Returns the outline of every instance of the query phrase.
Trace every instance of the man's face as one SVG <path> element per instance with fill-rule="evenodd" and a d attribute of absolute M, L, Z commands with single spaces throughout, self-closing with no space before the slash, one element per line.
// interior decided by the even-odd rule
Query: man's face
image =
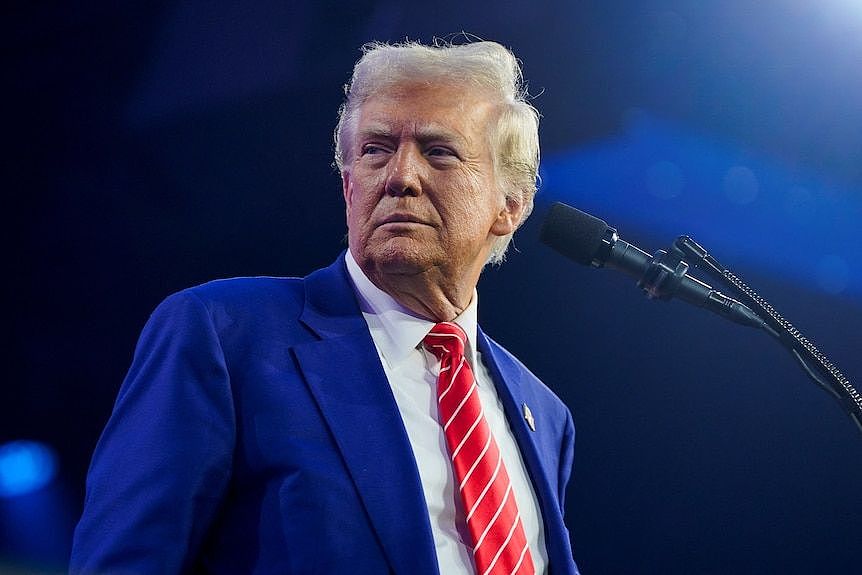
<path fill-rule="evenodd" d="M 475 282 L 487 259 L 493 240 L 514 231 L 521 214 L 521 205 L 507 201 L 495 178 L 489 126 L 496 118 L 496 107 L 485 94 L 453 84 L 410 84 L 398 85 L 367 100 L 359 110 L 357 122 L 350 136 L 351 156 L 342 174 L 351 252 L 366 274 L 413 274 L 439 268 L 444 277 L 459 273 Z"/>

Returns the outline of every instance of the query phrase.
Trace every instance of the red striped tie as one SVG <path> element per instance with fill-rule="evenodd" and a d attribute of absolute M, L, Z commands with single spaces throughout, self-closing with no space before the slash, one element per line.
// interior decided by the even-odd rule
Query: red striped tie
<path fill-rule="evenodd" d="M 479 575 L 518 574 L 532 575 L 535 570 L 511 484 L 498 446 L 486 421 L 473 374 L 463 354 L 467 337 L 458 325 L 450 322 L 436 324 L 423 341 L 426 348 L 441 361 L 437 385 L 439 419 L 443 428 L 465 510 L 468 529 L 472 539 L 474 561 Z"/>

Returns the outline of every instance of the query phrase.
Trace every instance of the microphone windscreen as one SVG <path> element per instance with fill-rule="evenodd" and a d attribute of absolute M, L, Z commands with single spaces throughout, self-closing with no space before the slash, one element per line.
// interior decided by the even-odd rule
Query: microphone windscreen
<path fill-rule="evenodd" d="M 605 221 L 560 202 L 556 202 L 552 205 L 544 222 L 540 234 L 540 240 L 565 256 L 581 264 L 590 265 L 598 253 L 604 236 L 609 227 Z"/>

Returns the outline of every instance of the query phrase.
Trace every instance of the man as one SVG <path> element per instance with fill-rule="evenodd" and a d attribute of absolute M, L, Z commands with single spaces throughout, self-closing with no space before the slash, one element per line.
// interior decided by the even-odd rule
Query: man
<path fill-rule="evenodd" d="M 91 465 L 84 513 L 75 535 L 71 570 L 76 573 L 390 573 L 408 574 L 577 572 L 563 518 L 563 501 L 572 461 L 574 430 L 567 408 L 525 368 L 476 326 L 477 282 L 485 263 L 501 261 L 510 237 L 531 210 L 538 164 L 537 112 L 524 101 L 516 59 L 498 43 L 482 42 L 458 46 L 370 45 L 356 66 L 336 132 L 336 163 L 341 171 L 350 249 L 332 265 L 303 279 L 249 278 L 213 282 L 172 295 L 156 310 L 143 332 L 132 365 Z"/>

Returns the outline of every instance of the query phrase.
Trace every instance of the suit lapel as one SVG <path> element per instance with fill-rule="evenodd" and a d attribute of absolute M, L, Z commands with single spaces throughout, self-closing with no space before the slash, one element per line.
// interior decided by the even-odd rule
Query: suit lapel
<path fill-rule="evenodd" d="M 477 335 L 479 351 L 493 378 L 510 427 L 518 445 L 541 507 L 548 557 L 551 565 L 565 565 L 570 562 L 562 560 L 569 544 L 561 545 L 561 541 L 567 541 L 568 535 L 563 526 L 559 500 L 548 479 L 559 474 L 557 453 L 553 459 L 540 447 L 541 439 L 549 430 L 542 422 L 541 403 L 535 394 L 533 386 L 527 385 L 523 378 L 532 377 L 496 345 L 491 342 L 480 329 Z M 536 431 L 530 430 L 524 415 L 524 405 L 530 407 L 535 418 Z"/>
<path fill-rule="evenodd" d="M 356 303 L 341 256 L 335 264 L 306 278 L 306 305 L 301 320 L 319 336 L 320 340 L 297 345 L 293 349 L 301 369 L 330 429 L 394 573 L 405 574 L 438 574 L 432 534 L 417 468 L 406 432 L 371 336 Z"/>

